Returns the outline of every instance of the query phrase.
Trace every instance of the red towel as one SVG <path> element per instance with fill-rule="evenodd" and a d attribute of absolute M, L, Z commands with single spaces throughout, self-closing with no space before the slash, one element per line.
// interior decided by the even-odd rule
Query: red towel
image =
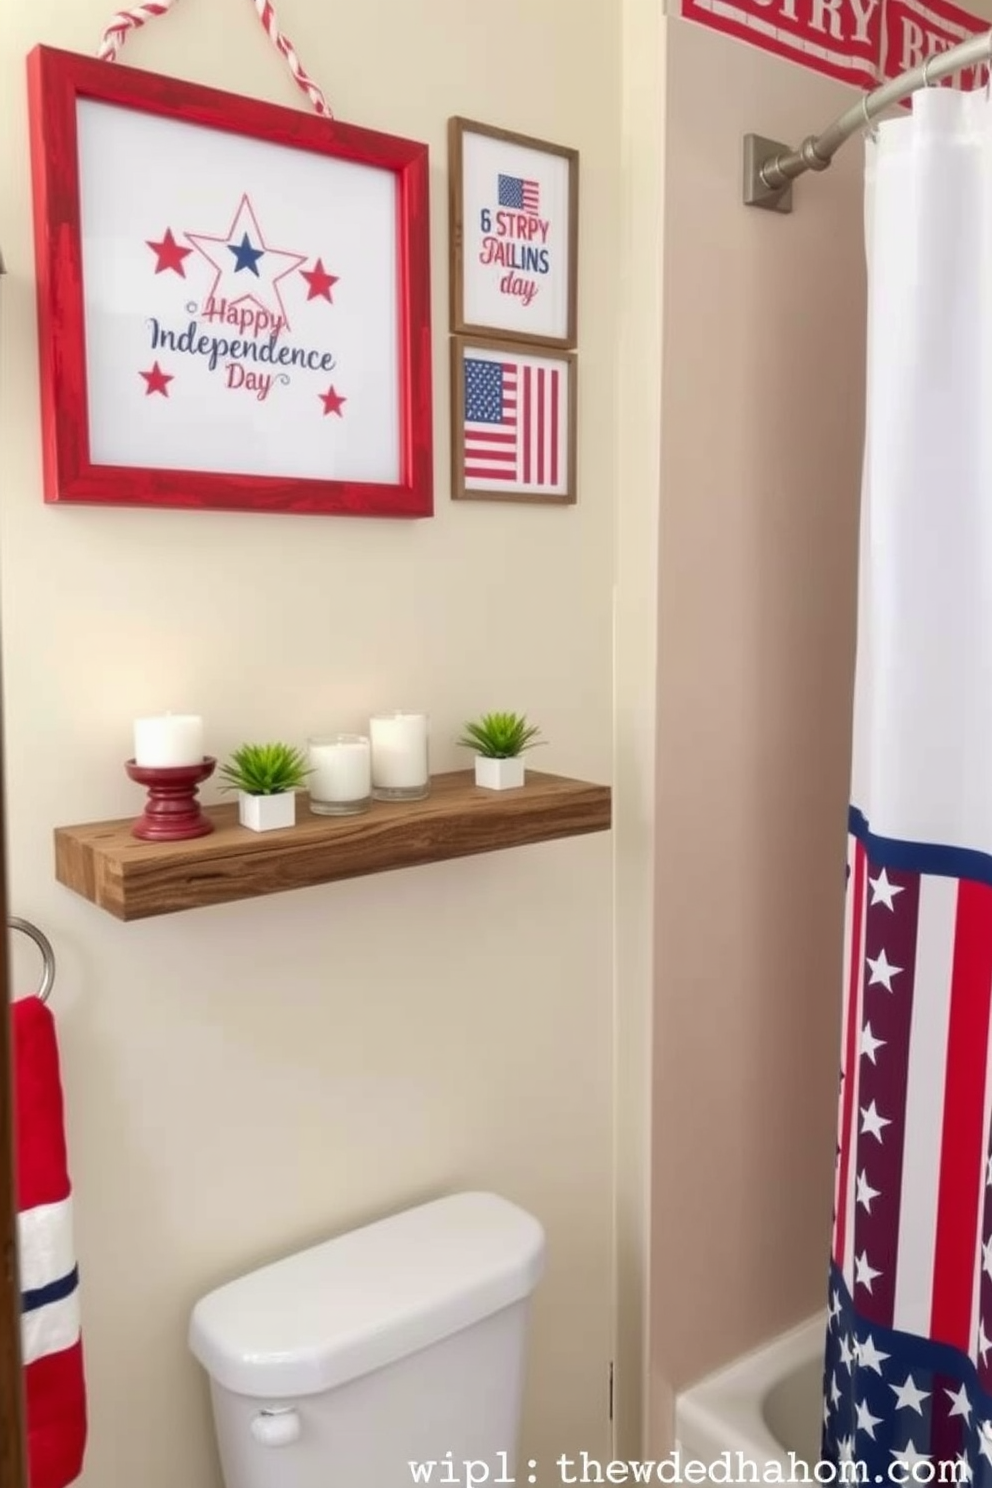
<path fill-rule="evenodd" d="M 23 1349 L 30 1488 L 68 1488 L 81 1474 L 87 1435 L 86 1401 L 79 1313 L 78 1278 L 73 1237 L 71 1184 L 68 1170 L 59 1057 L 54 1019 L 48 1007 L 33 995 L 12 1004 L 13 1082 Z"/>

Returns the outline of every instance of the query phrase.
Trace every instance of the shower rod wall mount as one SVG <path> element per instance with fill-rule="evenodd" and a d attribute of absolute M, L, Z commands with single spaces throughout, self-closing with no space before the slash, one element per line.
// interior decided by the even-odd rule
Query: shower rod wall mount
<path fill-rule="evenodd" d="M 809 135 L 796 150 L 755 133 L 745 134 L 743 145 L 743 204 L 788 215 L 792 210 L 791 182 L 808 171 L 820 172 L 828 168 L 835 154 L 848 139 L 871 129 L 877 117 L 918 91 L 968 68 L 976 69 L 975 84 L 986 83 L 992 61 L 992 30 L 974 36 L 945 51 L 931 55 L 919 66 L 899 75 L 873 91 L 863 94 L 859 102 L 846 110 L 819 135 Z M 982 69 L 985 77 L 979 78 L 977 69 Z"/>

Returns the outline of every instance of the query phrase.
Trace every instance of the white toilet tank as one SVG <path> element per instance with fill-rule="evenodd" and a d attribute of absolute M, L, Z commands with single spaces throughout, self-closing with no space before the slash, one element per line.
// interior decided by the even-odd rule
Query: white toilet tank
<path fill-rule="evenodd" d="M 225 1488 L 410 1488 L 415 1482 L 482 1485 L 515 1478 L 530 1298 L 544 1267 L 544 1230 L 535 1218 L 495 1194 L 470 1192 L 442 1198 L 332 1239 L 222 1286 L 196 1303 L 190 1320 L 189 1347 L 208 1373 Z"/>

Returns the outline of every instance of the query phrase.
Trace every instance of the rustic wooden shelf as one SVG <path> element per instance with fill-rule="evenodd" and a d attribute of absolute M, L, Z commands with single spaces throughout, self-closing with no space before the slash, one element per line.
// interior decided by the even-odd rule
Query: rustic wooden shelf
<path fill-rule="evenodd" d="M 147 843 L 130 835 L 135 818 L 55 828 L 56 879 L 120 920 L 129 921 L 383 872 L 605 830 L 611 827 L 611 788 L 529 770 L 524 787 L 497 793 L 476 788 L 472 770 L 433 776 L 431 795 L 421 802 L 401 804 L 374 802 L 368 813 L 346 818 L 318 817 L 309 812 L 304 795 L 299 801 L 295 827 L 257 834 L 238 825 L 236 804 L 204 808 L 217 829 L 206 837 L 178 843 Z"/>

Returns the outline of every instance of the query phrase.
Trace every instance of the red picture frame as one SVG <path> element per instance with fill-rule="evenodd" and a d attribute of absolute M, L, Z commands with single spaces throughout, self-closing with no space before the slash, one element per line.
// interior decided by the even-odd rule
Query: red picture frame
<path fill-rule="evenodd" d="M 46 502 L 255 512 L 429 518 L 434 512 L 428 159 L 427 145 L 133 68 L 39 45 L 27 58 L 37 279 L 44 497 Z M 343 454 L 329 458 L 324 470 L 324 451 L 332 449 L 308 424 L 303 445 L 308 463 L 300 469 L 253 468 L 248 453 L 240 468 L 228 469 L 224 449 L 242 451 L 234 420 L 244 418 L 249 447 L 274 464 L 284 439 L 287 465 L 298 456 L 285 409 L 314 411 L 314 420 L 329 413 L 340 416 L 346 398 L 319 392 L 320 383 L 302 380 L 322 368 L 340 366 L 335 353 L 289 348 L 289 320 L 269 331 L 268 363 L 282 359 L 293 375 L 272 367 L 268 372 L 236 370 L 218 382 L 224 359 L 217 347 L 265 361 L 265 332 L 251 328 L 238 340 L 253 299 L 190 299 L 187 283 L 172 282 L 193 266 L 210 273 L 209 262 L 218 264 L 216 283 L 236 269 L 253 269 L 264 255 L 250 245 L 257 225 L 247 193 L 224 243 L 221 233 L 203 253 L 210 259 L 206 269 L 195 253 L 205 239 L 181 238 L 178 247 L 169 227 L 113 240 L 111 228 L 94 240 L 92 202 L 114 200 L 106 181 L 97 189 L 91 178 L 99 175 L 88 144 L 86 198 L 80 149 L 80 118 L 118 128 L 120 109 L 133 117 L 123 123 L 131 139 L 142 131 L 162 140 L 162 121 L 217 132 L 195 138 L 216 148 L 218 162 L 234 149 L 230 136 L 307 155 L 278 157 L 316 181 L 316 171 L 361 184 L 376 220 L 391 223 L 389 244 L 370 245 L 380 280 L 370 277 L 338 323 L 356 357 L 384 348 L 380 360 L 355 372 L 360 395 Z M 105 335 L 99 318 L 109 284 L 127 284 L 140 271 L 137 255 L 156 251 L 155 273 L 164 265 L 176 273 L 148 280 L 147 293 L 187 295 L 182 313 L 232 317 L 238 304 L 241 321 L 214 328 L 211 366 L 209 328 L 195 319 L 185 345 L 176 330 L 166 332 L 155 317 L 122 310 Z M 162 399 L 134 405 L 135 416 L 117 421 L 109 411 L 123 405 L 114 378 L 125 375 L 107 349 L 117 332 L 152 337 L 151 347 L 204 351 L 179 364 L 189 381 L 127 363 L 126 397 L 162 393 Z M 334 277 L 317 257 L 314 269 L 303 269 L 304 255 L 272 250 L 283 261 L 295 260 L 290 284 L 303 313 L 312 317 L 334 302 Z M 293 384 L 277 415 L 222 398 L 218 388 L 261 382 Z M 86 199 L 90 216 L 85 243 L 97 241 L 114 262 L 114 277 L 88 298 L 84 266 L 99 261 L 84 255 L 81 204 Z M 168 441 L 173 465 L 161 453 L 162 425 L 148 435 L 149 459 L 133 428 L 165 410 L 188 448 L 180 465 Z M 216 421 L 194 428 L 207 389 L 215 401 Z M 391 441 L 390 471 L 376 469 L 373 442 Z M 131 439 L 126 458 L 107 458 L 106 449 Z M 210 437 L 210 456 L 200 467 L 198 439 Z M 306 197 L 320 210 L 330 201 L 320 189 Z M 341 424 L 333 418 L 319 426 L 340 437 Z M 342 171 L 342 165 L 368 167 L 366 172 Z M 169 392 L 187 397 L 165 406 Z M 299 401 L 320 396 L 324 407 Z M 379 418 L 377 396 L 390 416 Z M 191 379 L 200 379 L 194 400 Z M 136 304 L 133 288 L 122 290 Z M 214 375 L 209 384 L 203 382 L 207 369 Z M 374 322 L 375 335 L 362 334 Z"/>

